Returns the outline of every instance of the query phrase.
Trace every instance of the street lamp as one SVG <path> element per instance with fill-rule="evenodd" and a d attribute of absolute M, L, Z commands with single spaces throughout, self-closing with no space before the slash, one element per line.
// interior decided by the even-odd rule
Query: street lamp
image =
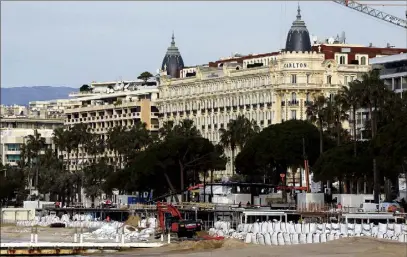
<path fill-rule="evenodd" d="M 31 167 L 31 163 L 28 165 L 30 165 L 30 169 L 28 173 L 28 178 L 29 194 L 29 198 L 31 198 L 32 192 L 32 185 L 30 177 Z M 29 136 L 24 136 L 23 139 L 23 145 L 26 146 L 26 140 L 28 137 Z M 21 156 L 21 149 L 20 151 L 20 158 Z M 27 154 L 29 154 L 28 152 Z"/>

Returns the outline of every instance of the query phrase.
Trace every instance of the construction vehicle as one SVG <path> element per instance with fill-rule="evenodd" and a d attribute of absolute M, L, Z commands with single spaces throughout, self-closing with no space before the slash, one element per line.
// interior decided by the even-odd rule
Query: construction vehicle
<path fill-rule="evenodd" d="M 202 230 L 203 225 L 201 221 L 193 220 L 184 220 L 181 215 L 178 209 L 174 206 L 170 204 L 162 202 L 157 202 L 157 208 L 159 224 L 158 229 L 158 234 L 162 233 L 167 234 L 177 234 L 178 238 L 191 238 L 196 237 L 197 232 Z"/>

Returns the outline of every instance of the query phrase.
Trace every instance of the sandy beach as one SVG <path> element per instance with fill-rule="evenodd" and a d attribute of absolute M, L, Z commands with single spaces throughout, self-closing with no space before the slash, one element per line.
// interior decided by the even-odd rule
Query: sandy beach
<path fill-rule="evenodd" d="M 271 246 L 249 245 L 237 240 L 231 239 L 220 241 L 212 241 L 188 242 L 174 243 L 165 247 L 150 249 L 138 249 L 119 252 L 114 254 L 110 253 L 103 256 L 156 256 L 187 257 L 224 257 L 228 256 L 239 257 L 294 257 L 298 256 L 305 257 L 380 257 L 384 256 L 389 257 L 407 257 L 407 244 L 400 243 L 392 241 L 361 237 L 355 237 L 353 238 L 346 238 L 326 243 L 283 246 Z M 69 228 L 38 228 L 39 237 L 39 241 L 58 242 L 72 242 L 75 229 Z M 1 242 L 22 241 L 29 241 L 31 228 L 27 228 L 11 226 L 2 226 L 1 231 Z"/>

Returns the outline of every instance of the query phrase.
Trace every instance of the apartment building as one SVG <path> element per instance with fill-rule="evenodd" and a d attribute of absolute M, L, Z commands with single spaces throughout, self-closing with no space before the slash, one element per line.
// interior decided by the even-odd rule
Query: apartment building
<path fill-rule="evenodd" d="M 71 99 L 53 99 L 55 100 L 41 101 L 33 101 L 29 102 L 28 111 L 28 116 L 32 117 L 36 117 L 44 119 L 53 119 L 58 118 L 63 119 L 64 117 L 64 111 L 66 107 L 70 105 L 71 101 Z"/>
<path fill-rule="evenodd" d="M 46 147 L 52 147 L 52 142 L 53 132 L 55 128 L 63 126 L 63 120 L 59 119 L 50 120 L 44 119 L 33 119 L 26 117 L 20 118 L 2 118 L 0 121 L 1 128 L 0 129 L 1 136 L 0 149 L 1 160 L 4 165 L 8 164 L 11 165 L 17 165 L 17 162 L 21 159 L 20 152 L 21 145 L 26 143 L 26 140 L 29 135 L 34 135 L 36 130 L 40 135 L 42 137 L 44 137 L 47 145 Z"/>
<path fill-rule="evenodd" d="M 407 53 L 402 53 L 400 54 L 382 57 L 378 57 L 370 59 L 371 64 L 373 69 L 380 69 L 380 77 L 384 82 L 386 86 L 387 86 L 396 93 L 400 95 L 400 98 L 407 97 Z"/>
<path fill-rule="evenodd" d="M 28 109 L 26 106 L 18 105 L 9 105 L 11 106 L 4 105 L 0 105 L 0 117 L 17 116 L 26 116 L 28 113 Z"/>
<path fill-rule="evenodd" d="M 380 69 L 380 78 L 389 89 L 392 90 L 401 97 L 407 97 L 407 53 L 403 53 L 400 51 L 401 53 L 397 54 L 385 56 L 374 57 L 369 59 L 372 69 Z M 356 115 L 356 135 L 359 140 L 365 140 L 369 139 L 365 124 L 370 120 L 368 109 L 362 108 L 357 110 Z M 351 132 L 353 135 L 353 127 L 351 127 Z M 403 51 L 407 52 L 407 48 Z"/>
<path fill-rule="evenodd" d="M 159 113 L 154 101 L 158 98 L 158 89 L 156 85 L 144 85 L 145 83 L 141 81 L 124 81 L 122 82 L 114 82 L 92 83 L 93 91 L 71 94 L 72 99 L 70 105 L 65 108 L 65 119 L 64 123 L 65 127 L 80 123 L 88 125 L 90 132 L 98 134 L 105 140 L 108 130 L 116 126 L 123 126 L 129 128 L 139 121 L 145 123 L 150 131 L 154 132 L 158 132 L 159 124 Z M 81 159 L 78 164 L 81 164 L 87 160 L 86 153 L 80 152 Z M 70 167 L 73 170 L 76 165 L 74 155 L 72 152 Z M 110 161 L 114 161 L 113 153 L 108 152 Z M 64 152 L 64 158 L 67 159 L 68 155 Z M 149 84 L 153 84 L 152 80 Z"/>

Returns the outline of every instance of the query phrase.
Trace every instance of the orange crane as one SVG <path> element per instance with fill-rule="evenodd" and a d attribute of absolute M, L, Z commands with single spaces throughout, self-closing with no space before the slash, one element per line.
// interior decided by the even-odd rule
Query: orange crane
<path fill-rule="evenodd" d="M 364 13 L 368 15 L 385 21 L 397 26 L 407 29 L 407 20 L 406 20 L 400 18 L 395 16 L 373 8 L 369 7 L 369 5 L 391 6 L 405 6 L 407 5 L 391 4 L 362 4 L 355 1 L 349 0 L 334 0 L 332 1 L 336 3 L 360 12 Z M 406 12 L 406 19 L 407 19 L 407 10 Z"/>

